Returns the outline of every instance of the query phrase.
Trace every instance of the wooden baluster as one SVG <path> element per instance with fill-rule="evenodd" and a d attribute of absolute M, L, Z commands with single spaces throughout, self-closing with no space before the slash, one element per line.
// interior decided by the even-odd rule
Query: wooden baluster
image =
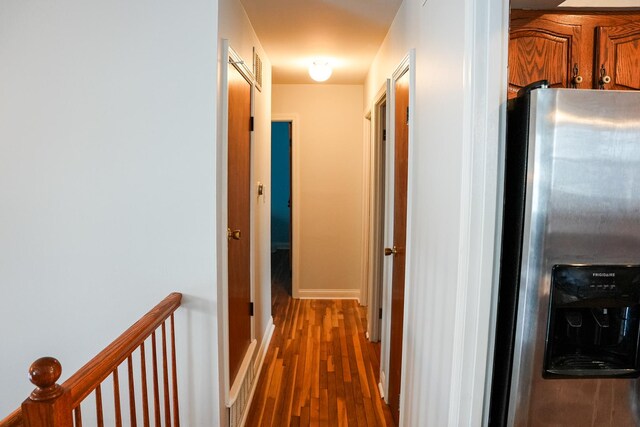
<path fill-rule="evenodd" d="M 172 364 L 173 407 L 174 427 L 179 427 L 180 424 L 179 419 L 179 406 L 178 395 L 177 372 L 176 352 L 175 339 L 175 329 L 174 316 L 172 313 L 171 318 L 171 342 Z"/>
<path fill-rule="evenodd" d="M 122 427 L 121 409 L 120 402 L 119 377 L 118 379 L 118 367 L 113 371 L 113 385 L 114 399 L 115 419 L 116 427 Z"/>
<path fill-rule="evenodd" d="M 100 427 L 104 427 L 103 414 L 102 400 L 101 391 L 101 386 L 102 385 L 98 384 L 95 390 L 96 410 L 96 416 L 97 426 Z"/>
<path fill-rule="evenodd" d="M 156 339 L 155 330 L 152 334 L 152 346 L 153 378 L 154 400 L 154 418 L 156 427 L 161 427 L 160 409 L 159 396 L 158 373 L 157 360 Z"/>
<path fill-rule="evenodd" d="M 143 423 L 144 427 L 149 427 L 149 410 L 148 399 L 147 386 L 146 367 L 146 363 L 145 346 L 143 341 L 140 346 L 141 368 L 141 383 L 142 393 L 143 415 Z"/>
<path fill-rule="evenodd" d="M 134 377 L 133 364 L 131 355 L 127 358 L 128 372 L 129 394 L 130 423 L 132 427 L 137 427 L 136 410 L 135 396 L 134 381 Z"/>
<path fill-rule="evenodd" d="M 44 357 L 37 360 L 30 366 L 29 371 L 30 380 L 36 387 L 31 394 L 30 397 L 23 402 L 22 407 L 23 421 L 24 427 L 73 427 L 73 422 L 72 411 L 70 405 L 69 394 L 59 385 L 55 382 L 60 378 L 62 371 L 61 364 L 55 358 L 49 357 Z"/>
<path fill-rule="evenodd" d="M 81 407 L 79 404 L 74 410 L 74 423 L 75 427 L 82 427 L 82 420 Z"/>
<path fill-rule="evenodd" d="M 164 410 L 165 426 L 171 426 L 171 415 L 169 391 L 168 365 L 167 350 L 166 327 L 166 322 L 163 322 L 161 330 L 162 332 L 162 340 L 163 374 L 163 388 L 164 406 Z"/>

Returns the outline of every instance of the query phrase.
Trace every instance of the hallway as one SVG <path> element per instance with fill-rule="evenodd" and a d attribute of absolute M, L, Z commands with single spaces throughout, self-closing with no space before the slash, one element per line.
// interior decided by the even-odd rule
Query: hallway
<path fill-rule="evenodd" d="M 394 426 L 389 409 L 379 395 L 376 378 L 379 371 L 379 345 L 369 343 L 364 336 L 366 310 L 354 300 L 293 300 L 286 291 L 287 281 L 281 262 L 274 266 L 273 314 L 276 327 L 267 353 L 246 422 L 246 426 Z M 276 256 L 285 261 L 279 250 Z"/>

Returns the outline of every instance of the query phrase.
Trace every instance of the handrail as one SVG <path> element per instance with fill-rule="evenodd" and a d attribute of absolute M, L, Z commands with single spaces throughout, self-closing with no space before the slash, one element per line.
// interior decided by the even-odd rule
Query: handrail
<path fill-rule="evenodd" d="M 0 422 L 0 427 L 20 427 L 32 424 L 24 422 L 28 415 L 23 411 L 42 402 L 55 406 L 56 400 L 61 400 L 60 405 L 47 417 L 39 417 L 36 425 L 49 426 L 66 425 L 67 420 L 71 420 L 71 412 L 93 391 L 109 376 L 113 374 L 124 361 L 130 358 L 133 352 L 144 344 L 145 340 L 153 335 L 155 346 L 155 331 L 162 326 L 163 342 L 165 338 L 165 321 L 171 317 L 171 343 L 174 348 L 172 352 L 174 398 L 177 391 L 175 365 L 175 347 L 172 315 L 181 303 L 182 293 L 171 293 L 163 300 L 69 378 L 60 386 L 55 383 L 62 372 L 58 361 L 52 358 L 42 358 L 33 363 L 30 369 L 31 381 L 38 386 L 24 404 Z M 178 425 L 177 406 L 174 410 L 174 419 Z M 165 399 L 168 399 L 168 390 L 165 388 Z M 60 409 L 67 413 L 59 415 Z M 40 412 L 37 408 L 33 413 Z"/>
<path fill-rule="evenodd" d="M 23 425 L 21 408 L 18 408 L 9 415 L 4 419 L 0 421 L 0 427 L 22 427 Z"/>
<path fill-rule="evenodd" d="M 72 407 L 77 406 L 95 387 L 112 373 L 114 369 L 118 366 L 156 329 L 181 305 L 182 293 L 172 293 L 122 334 L 114 341 L 64 382 L 63 388 L 70 390 Z"/>

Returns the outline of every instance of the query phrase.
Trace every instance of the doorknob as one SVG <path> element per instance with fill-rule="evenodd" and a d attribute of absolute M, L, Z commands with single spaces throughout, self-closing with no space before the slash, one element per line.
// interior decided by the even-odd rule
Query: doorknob
<path fill-rule="evenodd" d="M 232 240 L 230 239 L 236 240 L 240 240 L 241 238 L 241 231 L 239 230 L 234 230 L 232 231 L 229 227 L 227 231 L 227 236 L 228 240 Z"/>
<path fill-rule="evenodd" d="M 396 255 L 397 253 L 397 247 L 395 246 L 392 247 L 394 248 L 385 248 L 384 250 L 384 254 L 385 256 Z"/>

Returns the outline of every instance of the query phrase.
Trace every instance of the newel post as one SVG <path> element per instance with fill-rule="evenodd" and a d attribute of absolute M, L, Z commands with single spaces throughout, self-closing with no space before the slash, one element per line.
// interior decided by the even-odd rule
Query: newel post
<path fill-rule="evenodd" d="M 44 357 L 33 362 L 29 369 L 29 374 L 30 380 L 36 387 L 31 394 L 22 404 L 23 423 L 25 427 L 73 427 L 72 414 L 72 409 L 70 406 L 69 394 L 63 388 L 55 382 L 61 377 L 62 369 L 60 362 L 54 358 L 50 357 Z"/>

